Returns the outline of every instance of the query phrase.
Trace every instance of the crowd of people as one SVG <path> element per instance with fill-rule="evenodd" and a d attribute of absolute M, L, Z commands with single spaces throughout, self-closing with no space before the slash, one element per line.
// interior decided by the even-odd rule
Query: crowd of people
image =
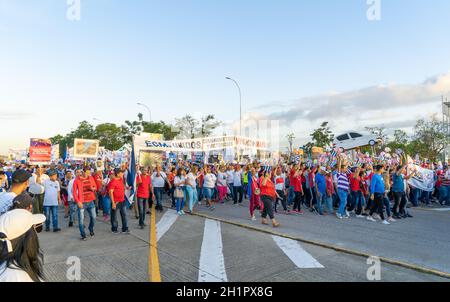
<path fill-rule="evenodd" d="M 150 215 L 154 203 L 156 211 L 164 211 L 163 200 L 165 195 L 179 216 L 196 211 L 196 207 L 202 206 L 211 211 L 215 211 L 215 205 L 229 203 L 236 207 L 244 207 L 244 200 L 248 200 L 248 218 L 255 222 L 259 211 L 262 224 L 279 227 L 280 223 L 275 218 L 275 214 L 302 215 L 306 211 L 315 212 L 318 216 L 335 215 L 338 219 L 359 218 L 388 225 L 402 219 L 413 218 L 406 208 L 435 203 L 450 205 L 450 168 L 446 165 L 434 165 L 435 186 L 433 192 L 423 191 L 410 185 L 407 181 L 416 174 L 404 162 L 350 165 L 346 159 L 338 156 L 336 164 L 280 163 L 272 166 L 256 161 L 250 164 L 220 163 L 203 165 L 181 160 L 160 164 L 153 167 L 138 167 L 133 175 L 128 164 L 96 171 L 95 164 L 72 165 L 60 163 L 47 166 L 2 163 L 0 169 L 0 239 L 2 243 L 0 259 L 0 278 L 16 278 L 37 281 L 42 279 L 41 255 L 36 233 L 42 231 L 59 233 L 63 224 L 58 219 L 59 208 L 64 208 L 64 217 L 68 228 L 72 228 L 77 220 L 81 240 L 87 241 L 87 230 L 91 238 L 95 236 L 96 217 L 101 213 L 104 221 L 110 223 L 112 233 L 119 234 L 119 214 L 121 222 L 120 233 L 130 234 L 127 210 L 132 211 L 141 229 L 145 227 L 146 215 Z M 30 259 L 17 254 L 20 248 L 22 252 L 28 248 L 35 248 L 35 252 L 27 254 Z M 28 278 L 10 270 L 18 267 L 22 268 Z M 86 231 L 85 212 L 90 217 Z M 33 261 L 32 266 L 22 261 Z M 21 226 L 15 229 L 11 223 Z"/>

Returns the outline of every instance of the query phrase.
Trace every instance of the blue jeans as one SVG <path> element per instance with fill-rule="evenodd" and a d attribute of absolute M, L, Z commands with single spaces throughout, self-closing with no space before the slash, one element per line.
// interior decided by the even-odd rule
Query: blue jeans
<path fill-rule="evenodd" d="M 83 203 L 83 207 L 80 209 L 78 206 L 78 214 L 79 228 L 81 237 L 86 237 L 84 221 L 84 211 L 86 210 L 90 217 L 89 227 L 88 228 L 91 233 L 95 232 L 94 231 L 95 222 L 96 216 L 95 205 L 94 201 L 90 201 L 92 202 Z"/>
<path fill-rule="evenodd" d="M 113 233 L 118 231 L 118 226 L 117 213 L 119 210 L 120 214 L 122 223 L 122 232 L 124 232 L 128 231 L 127 219 L 126 212 L 126 206 L 125 202 L 119 202 L 121 203 L 116 203 L 116 209 L 111 209 L 111 221 L 112 229 Z"/>
<path fill-rule="evenodd" d="M 316 198 L 317 204 L 316 202 L 316 207 L 319 213 L 320 214 L 321 214 L 322 216 L 323 212 L 322 204 L 326 204 L 327 202 L 327 197 L 326 193 L 324 193 L 320 195 L 320 198 L 317 194 L 317 200 Z"/>
<path fill-rule="evenodd" d="M 339 199 L 340 200 L 338 213 L 342 216 L 344 216 L 346 213 L 346 208 L 348 195 L 348 191 L 342 190 L 343 189 L 338 189 L 338 193 Z"/>
<path fill-rule="evenodd" d="M 76 211 L 77 213 L 77 205 L 75 201 L 68 201 L 69 205 L 69 222 L 72 223 L 74 222 L 74 217 Z"/>
<path fill-rule="evenodd" d="M 391 217 L 391 207 L 389 198 L 385 196 L 383 199 L 384 205 L 386 209 L 387 216 L 390 217 Z"/>
<path fill-rule="evenodd" d="M 160 187 L 154 187 L 154 191 L 156 203 L 157 206 L 162 206 L 162 196 L 164 188 Z"/>
<path fill-rule="evenodd" d="M 415 206 L 417 207 L 418 205 L 418 201 L 420 194 L 420 190 L 416 188 L 413 188 L 411 191 L 412 196 L 411 203 Z"/>
<path fill-rule="evenodd" d="M 197 193 L 198 201 L 201 201 L 203 198 L 203 188 L 199 187 L 197 187 Z"/>
<path fill-rule="evenodd" d="M 295 197 L 294 186 L 289 186 L 288 193 L 288 205 L 292 205 L 293 201 Z"/>
<path fill-rule="evenodd" d="M 176 204 L 176 208 L 177 212 L 179 212 L 184 208 L 185 204 L 185 199 L 183 198 L 175 198 Z"/>
<path fill-rule="evenodd" d="M 331 196 L 326 196 L 326 207 L 329 214 L 332 214 L 333 212 L 333 197 Z"/>
<path fill-rule="evenodd" d="M 111 215 L 111 200 L 109 196 L 105 196 L 104 198 L 103 196 L 103 210 L 104 216 L 107 215 Z"/>
<path fill-rule="evenodd" d="M 205 188 L 207 187 L 203 188 L 203 192 L 204 196 L 207 200 L 211 201 L 213 193 L 213 188 Z"/>
<path fill-rule="evenodd" d="M 427 204 L 430 204 L 430 196 L 431 192 L 426 191 L 422 191 L 422 200 L 425 204 L 429 205 Z"/>
<path fill-rule="evenodd" d="M 234 200 L 234 196 L 233 183 L 227 183 L 227 185 L 230 191 L 230 195 L 233 200 Z"/>
<path fill-rule="evenodd" d="M 193 207 L 197 202 L 197 190 L 192 188 L 193 187 L 187 186 L 186 187 L 186 196 L 187 198 L 189 211 L 191 212 L 193 211 Z"/>
<path fill-rule="evenodd" d="M 50 218 L 51 218 L 53 225 L 53 230 L 58 229 L 58 206 L 43 206 L 44 214 L 46 216 L 46 220 L 45 224 L 47 230 L 48 229 L 50 228 Z M 51 217 L 50 215 L 51 213 Z"/>
<path fill-rule="evenodd" d="M 364 203 L 364 199 L 363 195 L 361 191 L 351 191 L 352 199 L 352 210 L 356 209 L 355 213 L 359 216 L 362 212 L 363 205 Z"/>

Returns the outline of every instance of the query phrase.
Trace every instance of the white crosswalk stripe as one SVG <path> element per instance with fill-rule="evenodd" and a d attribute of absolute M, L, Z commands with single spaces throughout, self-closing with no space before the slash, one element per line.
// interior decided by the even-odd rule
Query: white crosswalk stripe
<path fill-rule="evenodd" d="M 157 237 L 157 241 L 159 241 L 171 227 L 176 221 L 179 216 L 175 211 L 171 210 L 167 210 L 159 221 L 156 226 Z"/>
<path fill-rule="evenodd" d="M 294 240 L 273 235 L 272 237 L 275 242 L 280 248 L 298 268 L 325 268 L 318 261 L 302 248 L 299 242 Z"/>
<path fill-rule="evenodd" d="M 200 263 L 198 282 L 227 282 L 227 277 L 225 267 L 221 229 L 220 222 L 208 219 L 206 219 L 205 222 L 203 240 L 201 248 Z"/>

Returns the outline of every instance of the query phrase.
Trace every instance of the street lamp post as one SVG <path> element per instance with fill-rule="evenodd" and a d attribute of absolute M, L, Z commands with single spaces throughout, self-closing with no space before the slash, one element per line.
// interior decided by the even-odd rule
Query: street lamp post
<path fill-rule="evenodd" d="M 148 111 L 150 119 L 149 121 L 151 124 L 152 119 L 151 115 L 151 111 L 149 107 L 146 105 L 142 103 L 137 103 L 137 105 L 145 107 Z"/>
<path fill-rule="evenodd" d="M 229 77 L 226 77 L 226 79 L 234 82 L 237 87 L 239 92 L 240 104 L 240 136 L 242 136 L 242 98 L 241 89 L 237 81 Z"/>

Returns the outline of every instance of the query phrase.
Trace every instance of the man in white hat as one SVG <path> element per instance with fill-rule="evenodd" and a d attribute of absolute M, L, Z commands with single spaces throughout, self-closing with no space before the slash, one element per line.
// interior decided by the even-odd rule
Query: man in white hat
<path fill-rule="evenodd" d="M 22 209 L 16 209 L 6 213 L 0 217 L 0 282 L 38 282 L 43 280 L 42 255 L 40 251 L 38 237 L 35 228 L 44 223 L 46 218 L 41 214 L 34 215 L 29 211 Z"/>

